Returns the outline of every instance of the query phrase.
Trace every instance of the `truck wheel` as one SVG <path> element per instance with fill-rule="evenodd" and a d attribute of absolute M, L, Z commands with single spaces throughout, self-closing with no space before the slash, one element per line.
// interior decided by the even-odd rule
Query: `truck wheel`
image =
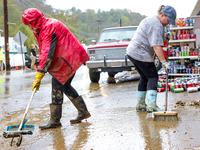
<path fill-rule="evenodd" d="M 116 73 L 114 72 L 108 72 L 108 76 L 110 77 L 114 77 Z"/>
<path fill-rule="evenodd" d="M 158 71 L 162 68 L 162 64 L 157 56 L 155 56 L 155 61 L 154 61 L 157 71 Z"/>
<path fill-rule="evenodd" d="M 100 72 L 93 72 L 90 68 L 89 70 L 89 74 L 91 82 L 93 82 L 98 83 L 98 82 L 100 78 Z"/>

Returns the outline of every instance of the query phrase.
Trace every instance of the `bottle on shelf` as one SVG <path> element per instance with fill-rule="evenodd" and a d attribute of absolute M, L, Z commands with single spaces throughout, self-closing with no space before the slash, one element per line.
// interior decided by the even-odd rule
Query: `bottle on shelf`
<path fill-rule="evenodd" d="M 182 47 L 181 48 L 181 56 L 186 56 L 186 51 L 184 46 Z"/>
<path fill-rule="evenodd" d="M 185 26 L 188 27 L 190 26 L 189 21 L 189 19 L 187 17 L 185 21 Z"/>
<path fill-rule="evenodd" d="M 174 38 L 173 33 L 170 33 L 170 40 L 174 40 Z"/>
<path fill-rule="evenodd" d="M 190 51 L 189 46 L 186 46 L 186 51 L 185 49 L 186 53 L 186 56 L 190 56 Z"/>
<path fill-rule="evenodd" d="M 171 62 L 171 66 L 170 71 L 172 73 L 174 73 L 174 66 L 173 62 Z"/>
<path fill-rule="evenodd" d="M 180 34 L 179 37 L 180 40 L 184 39 L 183 38 L 183 34 Z"/>
<path fill-rule="evenodd" d="M 173 46 L 172 51 L 172 57 L 175 57 L 176 55 L 175 48 Z"/>
<path fill-rule="evenodd" d="M 190 27 L 194 26 L 193 25 L 193 20 L 191 16 L 189 21 L 190 23 Z"/>
<path fill-rule="evenodd" d="M 180 27 L 180 21 L 177 17 L 176 19 L 176 26 L 179 27 Z"/>
<path fill-rule="evenodd" d="M 177 65 L 175 61 L 174 64 L 174 73 L 177 73 Z"/>
<path fill-rule="evenodd" d="M 195 61 L 195 68 L 198 68 L 198 63 L 199 62 Z"/>
<path fill-rule="evenodd" d="M 178 19 L 180 20 L 180 27 L 183 27 L 183 23 L 182 18 Z"/>
<path fill-rule="evenodd" d="M 194 56 L 198 56 L 198 49 L 194 49 L 194 53 L 193 51 L 194 55 Z"/>
<path fill-rule="evenodd" d="M 182 73 L 186 73 L 186 68 L 184 63 L 182 66 Z"/>
<path fill-rule="evenodd" d="M 183 65 L 181 63 L 179 69 L 180 67 L 179 72 L 179 73 L 183 73 Z"/>
<path fill-rule="evenodd" d="M 177 47 L 176 50 L 176 57 L 180 57 L 181 55 L 180 54 L 179 47 Z"/>
<path fill-rule="evenodd" d="M 182 26 L 185 27 L 186 25 L 184 18 L 182 18 L 183 23 Z"/>
<path fill-rule="evenodd" d="M 177 73 L 180 73 L 180 64 L 177 63 L 177 69 L 176 67 Z"/>

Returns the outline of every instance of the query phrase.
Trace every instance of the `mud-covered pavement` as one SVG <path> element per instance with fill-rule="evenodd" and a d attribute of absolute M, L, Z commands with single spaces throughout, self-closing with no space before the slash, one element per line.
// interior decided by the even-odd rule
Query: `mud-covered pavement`
<path fill-rule="evenodd" d="M 75 117 L 78 114 L 75 108 L 66 96 L 64 98 L 62 120 L 62 127 L 48 130 L 40 130 L 38 126 L 45 123 L 49 120 L 49 104 L 51 101 L 51 76 L 47 73 L 42 81 L 40 91 L 35 94 L 26 118 L 29 119 L 27 123 L 36 126 L 33 135 L 24 135 L 20 148 L 14 145 L 10 147 L 11 139 L 5 139 L 2 135 L 6 130 L 6 126 L 12 125 L 16 125 L 20 123 L 32 93 L 31 88 L 32 82 L 34 81 L 35 71 L 22 71 L 22 70 L 7 72 L 0 75 L 0 134 L 0 149 L 5 150 L 19 149 L 20 150 L 141 150 L 145 149 L 154 150 L 166 150 L 173 149 L 177 150 L 190 149 L 200 149 L 200 108 L 198 104 L 200 92 L 192 93 L 175 93 L 169 92 L 169 110 L 178 111 L 179 121 L 169 122 L 154 122 L 152 113 L 142 112 L 137 113 L 135 109 L 137 101 L 136 97 L 138 81 L 134 81 L 108 84 L 108 78 L 107 73 L 102 73 L 99 84 L 90 82 L 89 77 L 87 66 L 82 66 L 77 72 L 72 84 L 77 91 L 82 95 L 92 116 L 81 123 L 77 124 L 70 124 L 69 120 Z M 158 106 L 164 109 L 165 99 L 165 92 L 160 92 L 157 101 Z"/>

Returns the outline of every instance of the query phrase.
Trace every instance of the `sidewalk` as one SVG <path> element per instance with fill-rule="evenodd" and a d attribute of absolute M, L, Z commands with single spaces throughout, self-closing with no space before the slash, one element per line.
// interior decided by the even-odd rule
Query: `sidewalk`
<path fill-rule="evenodd" d="M 16 76 L 14 77 L 18 76 L 27 75 L 25 76 L 30 75 L 36 74 L 37 70 L 25 69 L 16 70 L 12 69 L 12 70 L 0 72 L 0 78 L 4 78 L 11 77 Z"/>

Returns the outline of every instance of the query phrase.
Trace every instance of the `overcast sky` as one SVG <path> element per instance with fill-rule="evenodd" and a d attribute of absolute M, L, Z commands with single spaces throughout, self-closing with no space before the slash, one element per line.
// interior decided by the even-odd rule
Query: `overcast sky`
<path fill-rule="evenodd" d="M 177 12 L 177 17 L 180 18 L 184 18 L 190 16 L 198 0 L 96 0 L 50 0 L 46 0 L 47 4 L 51 5 L 55 8 L 65 10 L 73 8 L 71 7 L 76 7 L 76 9 L 80 9 L 80 10 L 84 11 L 87 9 L 93 9 L 97 12 L 98 9 L 105 10 L 103 11 L 108 11 L 113 8 L 114 9 L 125 9 L 125 8 L 130 10 L 133 12 L 137 12 L 143 15 L 149 16 L 156 15 L 157 13 L 158 7 L 161 5 L 169 5 L 175 8 Z"/>

